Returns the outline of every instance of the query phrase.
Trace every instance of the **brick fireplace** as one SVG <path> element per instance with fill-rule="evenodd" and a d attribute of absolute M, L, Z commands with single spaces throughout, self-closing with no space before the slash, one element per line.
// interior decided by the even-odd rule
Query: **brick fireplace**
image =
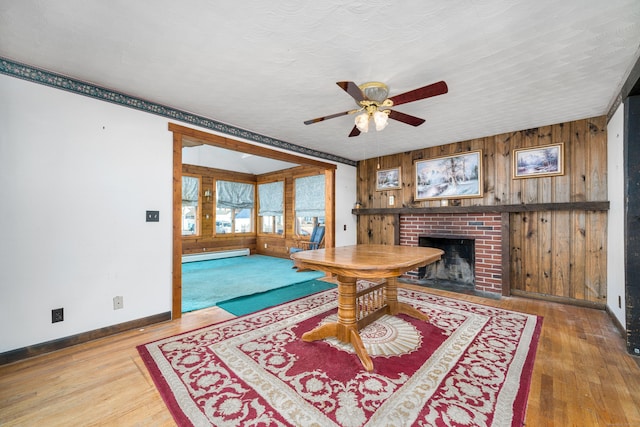
<path fill-rule="evenodd" d="M 501 215 L 497 213 L 427 213 L 423 214 L 400 214 L 400 244 L 408 246 L 418 246 L 420 237 L 433 235 L 439 237 L 454 236 L 458 238 L 473 239 L 475 248 L 474 282 L 476 291 L 502 294 L 502 246 Z M 416 281 L 419 277 L 419 271 L 415 270 L 407 273 L 401 278 Z"/>

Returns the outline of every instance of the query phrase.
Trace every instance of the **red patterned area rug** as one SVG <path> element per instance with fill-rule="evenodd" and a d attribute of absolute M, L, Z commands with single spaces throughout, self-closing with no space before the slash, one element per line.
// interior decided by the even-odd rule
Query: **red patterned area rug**
<path fill-rule="evenodd" d="M 177 425 L 219 426 L 519 426 L 523 424 L 534 359 L 542 321 L 540 317 L 471 303 L 418 291 L 399 288 L 399 300 L 409 303 L 430 316 L 430 322 L 422 322 L 406 316 L 384 316 L 361 331 L 361 336 L 374 364 L 373 372 L 365 371 L 351 346 L 332 340 L 302 342 L 301 334 L 336 316 L 336 290 L 329 290 L 266 310 L 137 347 Z"/>

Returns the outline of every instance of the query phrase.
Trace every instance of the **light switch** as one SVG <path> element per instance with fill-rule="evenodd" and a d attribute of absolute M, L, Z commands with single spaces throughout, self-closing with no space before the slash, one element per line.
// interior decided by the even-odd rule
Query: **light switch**
<path fill-rule="evenodd" d="M 159 222 L 159 211 L 146 211 L 146 222 Z"/>

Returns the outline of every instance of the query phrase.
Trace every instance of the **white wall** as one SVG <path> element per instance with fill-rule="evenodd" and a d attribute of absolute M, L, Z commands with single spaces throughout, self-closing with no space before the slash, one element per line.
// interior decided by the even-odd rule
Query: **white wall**
<path fill-rule="evenodd" d="M 336 171 L 336 186 L 335 191 L 336 195 L 335 204 L 335 209 L 336 213 L 335 218 L 336 229 L 335 234 L 335 246 L 338 247 L 342 246 L 353 245 L 357 243 L 357 217 L 351 213 L 355 203 L 357 193 L 356 189 L 357 181 L 357 169 L 351 166 L 342 164 L 338 164 Z"/>
<path fill-rule="evenodd" d="M 607 292 L 607 305 L 609 309 L 623 327 L 626 327 L 625 297 L 624 234 L 624 154 L 623 150 L 624 132 L 624 106 L 621 104 L 607 125 L 607 144 L 608 196 L 610 203 L 610 209 L 608 215 L 608 231 Z"/>
<path fill-rule="evenodd" d="M 0 74 L 0 246 L 0 353 L 165 312 L 171 311 L 172 185 L 172 133 L 167 130 L 167 120 L 161 117 L 10 77 Z M 355 243 L 355 217 L 350 213 L 355 197 L 355 167 L 339 165 L 337 171 L 336 198 L 337 220 L 336 245 Z M 51 324 L 51 309 L 64 307 L 65 321 Z M 145 210 L 160 210 L 160 223 L 145 223 Z M 124 296 L 124 309 L 113 310 L 113 296 Z"/>
<path fill-rule="evenodd" d="M 0 75 L 0 170 L 0 326 L 0 352 L 18 348 L 160 313 L 171 310 L 171 271 L 172 135 L 167 129 L 166 119 L 13 78 Z M 145 223 L 145 210 L 160 210 L 160 223 Z M 51 324 L 51 309 L 64 307 L 64 322 Z M 124 309 L 113 310 L 113 296 L 124 296 Z"/>

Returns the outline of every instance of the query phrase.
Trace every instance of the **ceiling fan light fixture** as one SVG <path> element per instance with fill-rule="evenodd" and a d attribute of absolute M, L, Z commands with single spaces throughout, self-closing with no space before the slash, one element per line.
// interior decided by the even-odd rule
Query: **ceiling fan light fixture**
<path fill-rule="evenodd" d="M 360 85 L 359 87 L 363 93 L 366 99 L 382 104 L 387 98 L 388 94 L 388 87 L 384 83 L 378 82 L 370 82 Z"/>
<path fill-rule="evenodd" d="M 364 133 L 368 132 L 369 122 L 369 114 L 365 112 L 365 113 L 360 114 L 355 117 L 355 124 L 359 131 L 364 132 Z"/>
<path fill-rule="evenodd" d="M 376 82 L 370 82 L 359 85 L 351 81 L 340 81 L 336 84 L 349 95 L 351 96 L 358 106 L 358 109 L 346 111 L 305 121 L 303 124 L 307 125 L 346 115 L 355 114 L 355 125 L 348 137 L 354 137 L 363 132 L 368 132 L 369 122 L 373 119 L 377 132 L 385 129 L 390 118 L 415 127 L 423 124 L 426 120 L 390 109 L 394 106 L 416 101 L 447 93 L 448 88 L 445 82 L 441 81 L 388 98 L 388 88 L 384 83 Z"/>
<path fill-rule="evenodd" d="M 376 111 L 373 115 L 374 123 L 375 121 L 376 131 L 380 131 L 384 129 L 388 124 L 388 114 L 384 111 Z"/>

